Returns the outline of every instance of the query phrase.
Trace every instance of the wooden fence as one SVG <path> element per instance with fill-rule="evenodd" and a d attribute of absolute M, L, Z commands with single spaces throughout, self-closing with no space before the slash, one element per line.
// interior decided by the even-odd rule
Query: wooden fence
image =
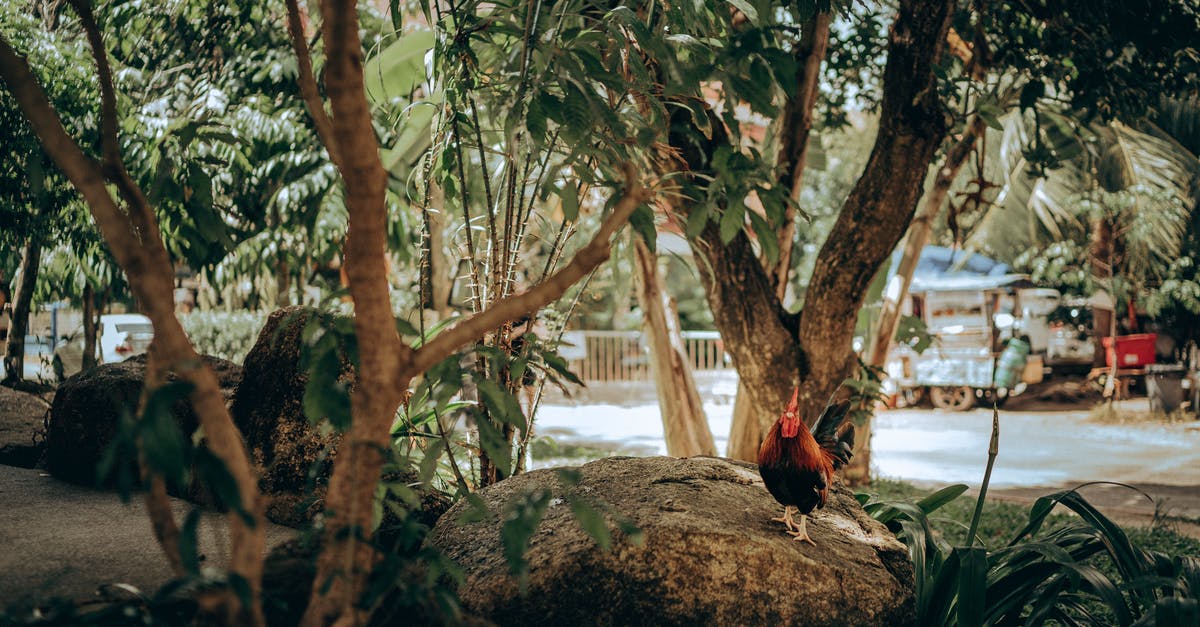
<path fill-rule="evenodd" d="M 572 370 L 586 382 L 646 381 L 651 380 L 649 348 L 642 340 L 640 332 L 606 331 L 578 331 L 569 334 L 565 339 L 575 345 L 570 351 Z M 732 369 L 718 333 L 710 331 L 686 331 L 682 334 L 686 351 L 693 370 L 698 371 Z"/>

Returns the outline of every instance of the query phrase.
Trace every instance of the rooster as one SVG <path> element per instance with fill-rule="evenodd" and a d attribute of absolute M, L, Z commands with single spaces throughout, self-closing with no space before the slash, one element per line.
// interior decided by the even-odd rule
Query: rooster
<path fill-rule="evenodd" d="M 774 498 L 786 507 L 783 516 L 771 520 L 784 523 L 796 541 L 805 541 L 816 546 L 806 531 L 807 514 L 825 505 L 835 470 L 847 464 L 852 454 L 855 430 L 849 424 L 845 430 L 840 429 L 850 405 L 849 401 L 827 406 L 810 431 L 805 429 L 799 412 L 797 388 L 784 412 L 771 428 L 761 446 L 758 457 L 759 470 L 765 485 Z M 798 511 L 801 517 L 798 526 L 792 518 L 794 511 Z"/>

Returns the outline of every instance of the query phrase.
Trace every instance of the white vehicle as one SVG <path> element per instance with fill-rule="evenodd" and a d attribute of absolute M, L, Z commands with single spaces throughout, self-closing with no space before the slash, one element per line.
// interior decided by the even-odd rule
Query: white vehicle
<path fill-rule="evenodd" d="M 139 314 L 110 314 L 101 316 L 97 339 L 98 363 L 113 363 L 123 361 L 131 357 L 145 353 L 153 337 L 153 327 L 151 322 L 146 316 Z M 53 367 L 56 378 L 60 381 L 82 369 L 84 346 L 83 329 L 78 329 L 54 349 Z"/>

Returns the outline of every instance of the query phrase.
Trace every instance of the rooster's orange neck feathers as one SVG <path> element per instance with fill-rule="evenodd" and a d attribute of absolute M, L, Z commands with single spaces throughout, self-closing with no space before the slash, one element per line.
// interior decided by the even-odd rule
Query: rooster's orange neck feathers
<path fill-rule="evenodd" d="M 798 400 L 798 388 L 795 388 L 791 399 L 780 419 L 781 430 L 780 435 L 784 438 L 793 438 L 797 436 L 802 425 L 799 413 Z"/>

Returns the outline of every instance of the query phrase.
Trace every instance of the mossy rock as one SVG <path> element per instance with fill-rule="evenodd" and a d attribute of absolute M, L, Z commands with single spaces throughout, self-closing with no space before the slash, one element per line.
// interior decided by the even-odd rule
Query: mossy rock
<path fill-rule="evenodd" d="M 267 517 L 277 523 L 298 526 L 305 524 L 320 507 L 324 492 L 324 484 L 330 473 L 340 435 L 324 424 L 312 424 L 304 409 L 304 396 L 308 380 L 305 330 L 315 318 L 322 327 L 331 328 L 334 317 L 306 307 L 288 307 L 272 312 L 244 362 L 242 382 L 234 396 L 231 411 L 235 422 L 244 435 L 249 452 L 258 472 L 260 489 L 267 498 Z M 339 381 L 350 385 L 353 377 L 351 365 L 342 359 Z"/>
<path fill-rule="evenodd" d="M 915 619 L 913 567 L 906 548 L 881 524 L 869 517 L 847 489 L 835 485 L 826 506 L 809 518 L 808 529 L 817 546 L 793 541 L 781 523 L 770 520 L 783 510 L 766 490 L 754 465 L 720 458 L 612 458 L 591 462 L 576 469 L 582 479 L 574 487 L 565 488 L 554 469 L 539 470 L 509 478 L 476 493 L 493 512 L 503 512 L 509 503 L 535 491 L 548 491 L 550 500 L 544 516 L 531 536 L 525 556 L 529 569 L 524 583 L 511 574 L 502 539 L 503 516 L 466 524 L 457 522 L 471 505 L 463 500 L 441 517 L 427 541 L 458 563 L 466 579 L 459 592 L 464 610 L 503 625 L 795 625 L 826 626 L 910 625 Z M 582 527 L 568 497 L 581 498 L 632 521 L 641 531 L 641 544 L 622 534 L 612 515 L 605 516 L 614 543 L 604 551 Z"/>
<path fill-rule="evenodd" d="M 104 364 L 73 375 L 60 385 L 52 403 L 47 427 L 44 466 L 55 477 L 78 484 L 98 485 L 97 467 L 106 450 L 115 438 L 123 414 L 135 415 L 144 384 L 146 356 L 140 355 L 118 363 Z M 201 357 L 214 371 L 227 402 L 241 379 L 241 367 L 224 359 L 208 356 Z M 187 400 L 181 400 L 172 407 L 172 415 L 186 438 L 197 430 L 198 419 Z M 174 375 L 168 375 L 168 381 L 176 380 Z"/>

